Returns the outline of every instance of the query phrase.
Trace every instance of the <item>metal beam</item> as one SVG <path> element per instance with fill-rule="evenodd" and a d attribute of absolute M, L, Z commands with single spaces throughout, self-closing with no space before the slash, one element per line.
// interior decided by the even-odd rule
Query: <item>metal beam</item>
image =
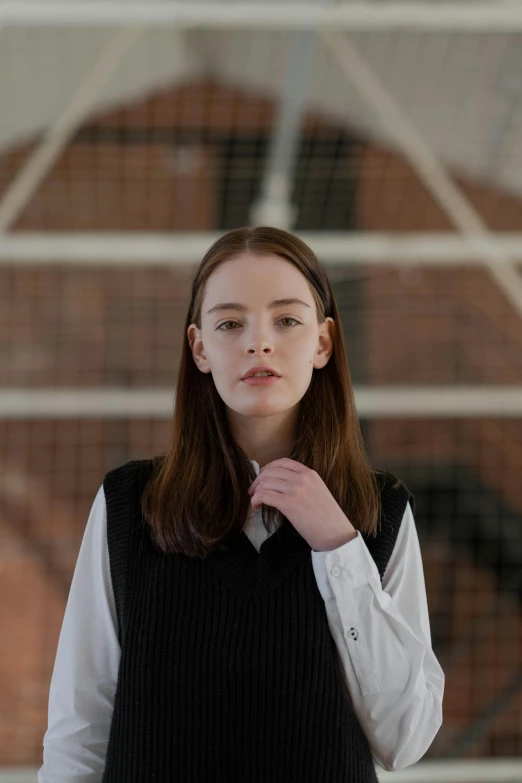
<path fill-rule="evenodd" d="M 508 707 L 515 702 L 514 708 L 515 710 L 522 690 L 522 666 L 517 666 L 513 671 L 509 679 L 504 682 L 499 694 L 494 696 L 471 722 L 450 743 L 444 754 L 451 758 L 464 757 L 480 740 L 484 740 L 491 731 L 496 718 L 504 712 L 508 712 Z"/>
<path fill-rule="evenodd" d="M 278 29 L 299 30 L 323 28 L 372 31 L 403 30 L 427 31 L 514 32 L 522 29 L 522 8 L 521 3 L 505 0 L 493 3 L 474 0 L 465 3 L 437 1 L 401 2 L 347 2 L 329 7 L 312 2 L 216 2 L 185 0 L 181 2 L 165 2 L 161 0 L 150 0 L 146 3 L 136 0 L 104 0 L 100 3 L 89 0 L 32 0 L 13 0 L 0 3 L 0 24 L 43 26 L 120 26 L 123 20 L 130 25 L 163 27 L 169 24 L 186 27 L 195 26 L 206 29 Z"/>
<path fill-rule="evenodd" d="M 508 758 L 482 758 L 471 760 L 440 760 L 420 761 L 408 768 L 401 770 L 387 771 L 375 763 L 379 783 L 448 783 L 493 783 L 511 783 L 522 780 L 522 762 L 518 757 Z M 0 767 L 0 783 L 33 783 L 37 780 L 38 767 Z"/>
<path fill-rule="evenodd" d="M 494 103 L 494 109 L 491 113 L 488 128 L 489 143 L 486 158 L 487 169 L 482 173 L 485 180 L 489 179 L 494 182 L 503 168 L 503 150 L 506 140 L 515 123 L 522 97 L 522 80 L 520 76 L 522 65 L 522 42 L 520 33 L 505 39 L 505 48 L 495 75 L 495 79 L 489 90 L 491 99 Z"/>
<path fill-rule="evenodd" d="M 0 232 L 6 232 L 21 213 L 71 137 L 87 116 L 100 92 L 118 67 L 141 33 L 139 29 L 130 28 L 119 31 L 104 49 L 67 105 L 55 122 L 45 133 L 42 141 L 31 154 L 6 190 L 0 203 Z"/>
<path fill-rule="evenodd" d="M 17 232 L 0 236 L 0 265 L 16 265 L 84 264 L 106 266 L 191 265 L 199 262 L 208 249 L 224 232 L 180 232 L 166 233 L 144 232 L 40 232 Z M 325 265 L 351 266 L 359 264 L 401 266 L 477 266 L 494 253 L 499 254 L 495 262 L 499 266 L 511 264 L 511 257 L 522 261 L 522 232 L 498 232 L 488 235 L 463 235 L 453 232 L 407 232 L 403 233 L 302 231 L 295 233 L 309 245 Z"/>
<path fill-rule="evenodd" d="M 3 535 L 2 556 L 7 559 L 11 556 L 8 546 L 12 545 L 14 551 L 33 562 L 41 572 L 42 577 L 48 585 L 54 588 L 59 596 L 66 600 L 70 588 L 71 578 L 70 568 L 64 564 L 58 556 L 52 542 L 46 535 L 41 523 L 41 513 L 46 503 L 51 507 L 51 502 L 44 482 L 22 470 L 14 467 L 6 460 L 0 466 L 0 497 L 5 508 L 0 517 L 0 527 L 6 530 L 7 534 Z M 57 523 L 60 516 L 60 524 L 72 530 L 75 516 L 70 506 L 53 498 L 53 522 Z"/>
<path fill-rule="evenodd" d="M 265 171 L 258 200 L 251 207 L 251 221 L 253 225 L 272 225 L 288 230 L 292 228 L 297 218 L 297 209 L 291 202 L 292 185 L 303 115 L 305 114 L 310 72 L 314 61 L 317 48 L 318 38 L 315 31 L 298 31 L 293 33 L 287 50 L 287 59 L 284 80 L 278 106 L 278 113 L 270 141 Z"/>
<path fill-rule="evenodd" d="M 451 177 L 400 106 L 362 56 L 344 34 L 331 31 L 323 31 L 322 36 L 328 49 L 337 61 L 346 79 L 352 83 L 379 119 L 406 159 L 412 163 L 420 178 L 426 185 L 454 225 L 466 236 L 481 236 L 487 242 L 492 235 L 485 221 Z M 506 258 L 491 247 L 491 256 L 484 260 L 484 264 L 515 310 L 522 316 L 522 277 L 513 263 L 506 263 Z"/>
<path fill-rule="evenodd" d="M 452 386 L 414 387 L 386 386 L 373 387 L 354 386 L 354 393 L 359 416 L 371 418 L 472 418 L 477 417 L 522 418 L 522 386 L 482 386 Z M 170 389 L 89 388 L 85 389 L 71 388 L 28 389 L 22 388 L 0 390 L 0 419 L 53 419 L 118 418 L 170 419 L 175 405 L 175 393 Z"/>

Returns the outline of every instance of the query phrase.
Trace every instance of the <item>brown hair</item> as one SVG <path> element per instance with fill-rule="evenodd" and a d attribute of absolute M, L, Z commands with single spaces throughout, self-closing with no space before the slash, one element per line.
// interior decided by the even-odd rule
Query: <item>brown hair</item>
<path fill-rule="evenodd" d="M 376 535 L 380 509 L 380 491 L 376 477 L 380 472 L 372 469 L 367 458 L 355 404 L 338 311 L 326 272 L 310 248 L 295 235 L 280 229 L 262 226 L 235 229 L 220 237 L 206 252 L 195 275 L 187 316 L 176 390 L 176 399 L 170 445 L 167 453 L 153 459 L 153 472 L 141 497 L 143 518 L 150 527 L 154 542 L 166 553 L 180 553 L 204 559 L 215 546 L 223 547 L 226 536 L 242 529 L 250 509 L 249 487 L 256 476 L 248 456 L 232 436 L 227 422 L 225 405 L 216 388 L 211 373 L 201 373 L 194 362 L 187 334 L 191 322 L 201 329 L 201 311 L 208 279 L 222 263 L 244 252 L 277 255 L 293 263 L 307 279 L 316 304 L 318 324 L 330 315 L 336 323 L 333 351 L 327 364 L 322 369 L 315 369 L 309 386 L 301 401 L 291 457 L 317 472 L 354 527 L 364 533 Z M 262 504 L 262 520 L 268 532 L 273 532 L 285 518 L 278 509 Z"/>

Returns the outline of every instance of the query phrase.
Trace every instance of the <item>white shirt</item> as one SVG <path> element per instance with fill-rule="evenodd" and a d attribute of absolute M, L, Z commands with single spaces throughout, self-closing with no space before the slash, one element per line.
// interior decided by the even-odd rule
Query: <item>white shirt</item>
<path fill-rule="evenodd" d="M 407 505 L 397 539 L 381 585 L 378 569 L 360 533 L 352 540 L 329 552 L 311 551 L 312 564 L 318 588 L 324 600 L 329 627 L 338 650 L 345 679 L 359 723 L 368 740 L 374 760 L 386 770 L 400 770 L 418 761 L 428 750 L 441 725 L 444 674 L 432 650 L 426 591 L 419 543 L 411 507 Z M 103 775 L 120 660 L 118 625 L 109 566 L 105 494 L 102 483 L 93 502 L 76 563 L 58 643 L 49 696 L 48 727 L 43 740 L 43 765 L 38 771 L 38 783 L 100 783 Z M 268 535 L 257 508 L 249 517 L 244 529 L 257 550 Z M 255 471 L 259 475 L 259 464 L 252 460 Z"/>

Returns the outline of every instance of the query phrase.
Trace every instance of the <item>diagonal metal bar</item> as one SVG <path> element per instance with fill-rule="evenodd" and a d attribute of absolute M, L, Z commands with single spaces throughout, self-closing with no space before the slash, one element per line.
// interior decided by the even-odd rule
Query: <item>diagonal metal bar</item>
<path fill-rule="evenodd" d="M 7 530 L 8 540 L 38 567 L 45 578 L 53 587 L 57 594 L 66 600 L 69 590 L 72 576 L 70 566 L 66 565 L 56 542 L 48 540 L 42 526 L 42 509 L 50 505 L 47 489 L 44 483 L 3 462 L 0 471 L 0 499 L 4 507 L 0 515 L 0 526 Z M 68 505 L 53 499 L 53 520 L 74 531 L 74 515 Z M 4 557 L 9 558 L 9 552 L 3 552 Z"/>
<path fill-rule="evenodd" d="M 482 613 L 465 634 L 457 639 L 446 651 L 442 651 L 438 657 L 447 679 L 475 647 L 479 645 L 498 623 L 499 611 L 498 603 L 506 600 L 506 596 L 510 591 L 518 593 L 522 582 L 522 574 L 516 571 L 512 576 L 502 587 L 502 592 L 494 593 L 486 606 L 481 609 Z M 448 577 L 454 572 L 453 568 L 446 569 Z"/>
<path fill-rule="evenodd" d="M 141 33 L 140 28 L 125 28 L 117 33 L 102 52 L 69 102 L 54 124 L 45 133 L 42 141 L 29 157 L 6 191 L 0 204 L 0 232 L 6 232 L 13 224 L 29 202 L 40 183 L 49 171 L 62 150 L 89 112 L 96 98 L 119 66 Z"/>
<path fill-rule="evenodd" d="M 522 687 L 522 667 L 515 670 L 499 695 L 492 700 L 482 711 L 473 723 L 462 732 L 444 754 L 444 756 L 454 758 L 463 757 L 471 746 L 484 737 L 489 730 L 496 717 L 504 711 L 510 703 L 518 697 Z"/>
<path fill-rule="evenodd" d="M 465 235 L 484 239 L 491 238 L 491 233 L 483 219 L 451 177 L 400 106 L 357 50 L 344 34 L 324 29 L 321 34 L 327 48 L 333 56 L 347 79 L 352 83 L 394 140 L 406 159 L 410 161 L 453 224 Z M 482 260 L 491 275 L 518 313 L 522 316 L 522 279 L 513 263 L 509 263 L 491 248 L 487 248 Z"/>

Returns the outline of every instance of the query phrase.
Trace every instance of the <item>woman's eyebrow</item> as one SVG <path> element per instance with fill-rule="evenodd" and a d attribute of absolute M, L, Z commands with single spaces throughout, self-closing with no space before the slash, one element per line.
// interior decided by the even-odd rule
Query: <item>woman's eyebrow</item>
<path fill-rule="evenodd" d="M 284 306 L 294 304 L 299 304 L 309 308 L 311 306 L 298 298 L 284 298 L 274 300 L 267 305 L 268 309 L 273 309 L 280 306 Z M 219 310 L 232 310 L 247 311 L 248 309 L 245 305 L 235 302 L 227 302 L 225 303 L 220 303 L 211 308 L 207 313 L 207 315 Z"/>

